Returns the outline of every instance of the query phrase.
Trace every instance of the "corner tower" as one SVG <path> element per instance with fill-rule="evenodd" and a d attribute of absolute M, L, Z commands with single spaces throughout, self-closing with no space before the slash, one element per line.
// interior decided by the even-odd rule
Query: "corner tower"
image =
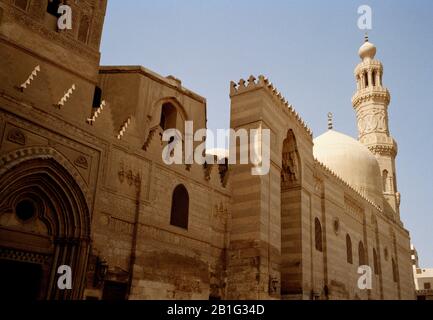
<path fill-rule="evenodd" d="M 383 65 L 379 60 L 375 59 L 376 51 L 375 45 L 370 42 L 366 35 L 365 42 L 359 49 L 359 55 L 362 60 L 355 69 L 355 75 L 357 86 L 357 90 L 352 99 L 352 104 L 356 112 L 359 136 L 358 139 L 363 144 L 374 154 L 378 161 L 381 170 L 383 191 L 385 201 L 385 212 L 395 213 L 397 220 L 399 217 L 400 195 L 397 188 L 395 160 L 397 153 L 397 144 L 389 132 L 388 108 L 390 101 L 390 94 L 387 88 L 383 87 Z"/>

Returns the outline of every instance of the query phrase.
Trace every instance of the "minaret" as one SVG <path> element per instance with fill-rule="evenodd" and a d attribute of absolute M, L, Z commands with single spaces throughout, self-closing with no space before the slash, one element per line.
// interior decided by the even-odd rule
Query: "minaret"
<path fill-rule="evenodd" d="M 362 60 L 355 69 L 355 75 L 357 86 L 357 90 L 352 99 L 352 103 L 356 112 L 359 136 L 359 141 L 368 147 L 378 160 L 381 170 L 383 185 L 383 191 L 384 197 L 389 205 L 384 208 L 386 213 L 393 213 L 399 220 L 400 195 L 397 189 L 395 160 L 397 153 L 397 144 L 390 134 L 388 122 L 388 106 L 390 102 L 390 93 L 383 85 L 382 79 L 383 73 L 383 66 L 381 62 L 374 58 L 376 54 L 376 48 L 374 44 L 370 43 L 366 35 L 365 42 L 359 49 L 359 55 Z"/>

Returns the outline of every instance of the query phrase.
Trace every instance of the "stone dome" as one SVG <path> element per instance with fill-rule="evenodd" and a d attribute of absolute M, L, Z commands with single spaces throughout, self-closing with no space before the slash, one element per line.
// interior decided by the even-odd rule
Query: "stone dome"
<path fill-rule="evenodd" d="M 313 140 L 315 141 L 313 151 L 315 158 L 330 169 L 351 186 L 362 193 L 369 199 L 379 205 L 381 204 L 383 195 L 381 174 L 378 162 L 374 155 L 363 144 L 351 137 L 333 130 L 330 130 Z"/>
<path fill-rule="evenodd" d="M 367 40 L 360 48 L 358 53 L 359 53 L 360 58 L 363 60 L 367 58 L 372 59 L 375 57 L 377 50 L 375 45 Z"/>

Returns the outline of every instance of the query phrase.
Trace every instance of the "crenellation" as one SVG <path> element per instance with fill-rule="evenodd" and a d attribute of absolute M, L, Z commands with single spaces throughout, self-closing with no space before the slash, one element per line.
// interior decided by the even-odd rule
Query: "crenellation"
<path fill-rule="evenodd" d="M 242 78 L 237 84 L 231 80 L 230 87 L 230 96 L 233 97 L 237 95 L 262 88 L 266 89 L 272 96 L 279 107 L 287 114 L 294 117 L 303 130 L 311 137 L 313 135 L 312 131 L 306 124 L 298 113 L 294 109 L 292 105 L 288 103 L 286 99 L 278 89 L 263 75 L 259 75 L 257 80 L 254 76 L 250 76 L 248 80 L 248 84 L 249 85 L 245 86 L 246 81 Z"/>

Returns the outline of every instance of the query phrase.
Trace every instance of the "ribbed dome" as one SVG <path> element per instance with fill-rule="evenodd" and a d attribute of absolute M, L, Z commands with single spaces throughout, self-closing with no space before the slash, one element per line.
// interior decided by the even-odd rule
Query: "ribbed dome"
<path fill-rule="evenodd" d="M 372 153 L 362 144 L 351 137 L 333 130 L 329 130 L 314 140 L 314 146 L 313 151 L 315 158 L 337 174 L 341 178 L 355 189 L 361 192 L 369 199 L 379 205 L 382 201 L 382 185 L 380 169 L 378 162 Z"/>

